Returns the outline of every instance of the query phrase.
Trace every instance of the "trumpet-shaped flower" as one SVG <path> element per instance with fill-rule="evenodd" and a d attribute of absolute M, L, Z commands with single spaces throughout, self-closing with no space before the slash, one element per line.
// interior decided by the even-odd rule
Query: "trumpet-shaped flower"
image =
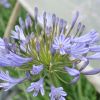
<path fill-rule="evenodd" d="M 85 43 L 83 42 L 91 44 L 92 43 L 96 42 L 99 38 L 99 33 L 98 33 L 94 30 L 93 30 L 88 33 L 84 35 L 79 37 L 75 37 L 75 38 L 71 40 L 74 42 L 76 42 Z"/>
<path fill-rule="evenodd" d="M 36 75 L 40 73 L 43 69 L 43 65 L 39 65 L 37 66 L 33 65 L 33 67 L 31 71 L 32 76 L 33 75 Z"/>
<path fill-rule="evenodd" d="M 44 26 L 44 20 L 45 20 L 47 21 L 46 22 L 46 27 L 51 27 L 52 29 L 53 25 L 52 20 L 52 16 L 53 15 L 49 14 L 46 13 L 45 19 L 44 18 L 44 15 L 40 16 L 38 16 L 38 21 L 43 28 Z"/>
<path fill-rule="evenodd" d="M 69 51 L 69 54 L 73 57 L 77 59 L 83 60 L 87 60 L 86 59 L 83 55 L 87 53 L 88 53 L 89 49 L 89 48 L 84 47 L 87 45 L 83 43 L 73 43 L 75 44 L 71 45 L 71 47 Z"/>
<path fill-rule="evenodd" d="M 2 71 L 0 71 L 0 80 L 5 81 L 2 83 L 0 83 L 0 88 L 2 88 L 6 91 L 7 91 L 16 85 L 24 81 L 26 79 L 24 78 L 14 78 L 10 76 L 8 71 L 6 71 L 6 73 Z"/>
<path fill-rule="evenodd" d="M 20 41 L 25 41 L 26 39 L 22 28 L 17 25 L 15 27 L 15 31 L 13 31 L 11 32 L 12 36 L 11 37 L 15 39 L 22 40 Z"/>
<path fill-rule="evenodd" d="M 26 91 L 29 92 L 33 92 L 31 91 L 35 92 L 33 94 L 33 96 L 37 96 L 39 92 L 40 92 L 43 97 L 44 94 L 43 81 L 45 79 L 41 78 L 39 81 L 31 83 L 31 86 L 28 87 Z"/>
<path fill-rule="evenodd" d="M 8 66 L 17 67 L 21 66 L 26 63 L 32 60 L 32 58 L 25 58 L 11 52 L 9 54 L 1 55 L 0 56 L 0 66 L 4 66 L 2 67 Z"/>
<path fill-rule="evenodd" d="M 52 100 L 67 100 L 63 97 L 67 96 L 67 93 L 63 91 L 63 88 L 61 87 L 56 88 L 53 86 L 51 86 L 51 93 L 49 95 L 51 99 Z"/>
<path fill-rule="evenodd" d="M 67 47 L 68 49 L 70 46 L 70 38 L 67 38 L 63 35 L 65 34 L 60 34 L 60 36 L 57 36 L 54 40 L 54 41 L 53 45 L 52 45 L 55 50 L 59 50 L 60 54 L 62 55 L 66 54 Z"/>

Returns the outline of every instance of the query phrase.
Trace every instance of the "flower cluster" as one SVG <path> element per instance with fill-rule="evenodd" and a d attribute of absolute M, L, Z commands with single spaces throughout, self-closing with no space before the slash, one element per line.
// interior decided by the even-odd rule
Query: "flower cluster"
<path fill-rule="evenodd" d="M 33 92 L 33 96 L 37 96 L 40 92 L 42 96 L 45 95 L 45 88 L 48 84 L 50 86 L 51 91 L 49 94 L 51 100 L 65 100 L 66 95 L 68 94 L 64 91 L 63 87 L 58 87 L 58 84 L 57 86 L 54 78 L 55 78 L 67 84 L 73 84 L 77 82 L 80 76 L 80 74 L 88 75 L 92 75 L 96 74 L 100 72 L 100 68 L 91 70 L 89 71 L 84 71 L 84 67 L 85 69 L 89 63 L 90 60 L 96 60 L 100 59 L 100 45 L 97 45 L 97 44 L 99 40 L 99 33 L 94 30 L 92 30 L 84 35 L 82 35 L 83 32 L 85 28 L 85 24 L 84 26 L 80 21 L 77 25 L 77 27 L 74 31 L 72 31 L 75 25 L 79 15 L 79 12 L 76 12 L 76 14 L 73 19 L 71 25 L 68 25 L 68 24 L 65 20 L 58 17 L 54 14 L 49 14 L 45 12 L 41 15 L 42 16 L 38 15 L 38 8 L 36 7 L 34 12 L 34 19 L 32 19 L 28 14 L 27 16 L 25 20 L 25 22 L 20 16 L 19 21 L 19 25 L 15 25 L 15 30 L 11 32 L 9 39 L 5 39 L 0 38 L 0 66 L 3 67 L 7 67 L 5 66 L 12 67 L 16 67 L 24 70 L 24 72 L 28 73 L 25 78 L 17 79 L 11 78 L 8 73 L 0 72 L 0 80 L 7 81 L 7 83 L 0 83 L 0 87 L 4 88 L 4 90 L 8 90 L 19 83 L 23 83 L 25 79 L 26 80 L 30 80 L 31 78 L 31 85 L 25 90 L 28 92 Z M 83 65 L 78 70 L 77 65 L 81 62 L 83 62 Z M 68 75 L 72 77 L 73 77 L 73 79 L 67 82 L 67 77 Z M 61 73 L 65 75 L 66 76 L 66 80 L 60 75 Z M 93 52 L 91 55 L 87 55 L 91 52 Z M 49 81 L 49 83 L 46 82 L 47 78 Z"/>

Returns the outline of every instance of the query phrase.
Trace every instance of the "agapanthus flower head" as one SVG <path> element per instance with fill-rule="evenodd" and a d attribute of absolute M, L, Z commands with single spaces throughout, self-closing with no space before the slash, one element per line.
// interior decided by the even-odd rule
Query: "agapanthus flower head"
<path fill-rule="evenodd" d="M 54 86 L 51 86 L 51 91 L 49 95 L 51 99 L 52 100 L 66 100 L 65 97 L 66 95 L 67 97 L 67 94 L 63 89 L 62 87 L 55 88 Z"/>
<path fill-rule="evenodd" d="M 33 90 L 33 96 L 37 96 L 39 92 L 40 92 L 42 96 L 44 95 L 44 91 L 43 82 L 44 79 L 42 77 L 39 81 L 31 83 L 31 86 L 28 87 L 26 91 L 28 92 L 32 92 Z"/>
<path fill-rule="evenodd" d="M 54 79 L 58 79 L 59 82 L 59 80 L 65 84 L 71 84 L 75 83 L 79 80 L 80 76 L 80 74 L 87 75 L 92 75 L 96 74 L 100 72 L 100 68 L 87 71 L 83 71 L 88 65 L 91 59 L 92 60 L 100 59 L 100 45 L 96 43 L 99 41 L 99 33 L 94 30 L 91 31 L 86 34 L 82 35 L 83 31 L 84 31 L 85 27 L 80 21 L 78 24 L 76 30 L 74 30 L 74 26 L 78 23 L 76 21 L 78 20 L 79 12 L 76 12 L 76 13 L 72 21 L 71 25 L 67 25 L 68 21 L 63 20 L 65 19 L 60 18 L 54 14 L 49 14 L 45 12 L 41 15 L 38 14 L 38 9 L 36 6 L 34 15 L 34 19 L 33 21 L 29 15 L 28 15 L 24 21 L 20 16 L 19 23 L 19 25 L 15 25 L 15 30 L 11 32 L 9 39 L 5 39 L 0 38 L 0 66 L 4 67 L 17 67 L 17 68 L 22 70 L 24 74 L 26 74 L 25 80 L 26 80 L 32 84 L 27 88 L 27 92 L 33 92 L 33 96 L 38 96 L 39 92 L 43 97 L 44 93 L 44 84 L 46 89 L 46 90 L 50 92 L 49 96 L 50 96 L 51 100 L 65 100 L 65 96 L 67 96 L 67 94 L 63 89 L 63 87 L 60 87 L 56 88 L 57 86 L 54 80 Z M 14 86 L 22 81 L 24 79 L 16 79 L 11 77 L 6 72 L 6 74 L 2 72 L 0 75 L 1 75 L 0 79 L 6 81 L 6 83 L 1 83 L 0 86 L 6 90 L 8 90 Z M 67 78 L 68 76 L 74 78 L 70 81 L 72 82 L 67 82 Z M 77 67 L 80 62 L 84 62 L 84 64 L 78 69 Z M 64 74 L 66 78 L 61 77 L 63 72 Z M 51 86 L 51 93 L 49 90 L 50 86 Z M 94 53 L 90 55 L 89 55 L 92 51 Z M 70 63 L 70 67 L 68 67 L 69 65 Z"/>

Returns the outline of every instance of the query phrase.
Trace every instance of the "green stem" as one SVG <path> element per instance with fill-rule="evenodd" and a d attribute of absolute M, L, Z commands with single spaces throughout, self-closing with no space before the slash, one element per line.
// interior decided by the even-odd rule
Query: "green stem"
<path fill-rule="evenodd" d="M 58 70 L 54 70 L 54 72 L 60 72 L 66 74 L 68 74 L 66 72 Z"/>
<path fill-rule="evenodd" d="M 30 100 L 30 96 L 29 98 L 28 92 L 27 94 L 25 87 L 26 89 L 26 85 L 24 84 L 22 84 L 22 89 L 24 92 L 27 99 L 28 100 Z M 20 76 L 20 74 L 18 70 L 17 73 L 18 71 L 18 76 Z"/>
<path fill-rule="evenodd" d="M 27 100 L 31 100 L 29 95 L 28 94 L 25 89 L 27 87 L 25 86 L 27 85 L 23 84 L 22 88 L 24 92 L 27 99 Z"/>
<path fill-rule="evenodd" d="M 83 100 L 82 90 L 81 85 L 81 80 L 79 80 L 78 83 L 78 90 L 79 100 Z"/>
<path fill-rule="evenodd" d="M 55 74 L 59 80 L 66 84 L 68 84 L 68 82 L 64 81 L 59 75 L 55 73 Z"/>

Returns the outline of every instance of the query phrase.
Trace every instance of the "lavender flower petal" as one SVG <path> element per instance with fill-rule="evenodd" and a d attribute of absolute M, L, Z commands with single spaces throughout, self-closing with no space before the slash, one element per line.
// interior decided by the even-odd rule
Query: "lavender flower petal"
<path fill-rule="evenodd" d="M 93 30 L 88 33 L 84 35 L 79 37 L 75 37 L 72 41 L 73 42 L 82 42 L 80 43 L 85 42 L 93 43 L 98 40 L 99 36 L 99 34 L 94 30 Z"/>
<path fill-rule="evenodd" d="M 68 74 L 72 76 L 76 76 L 80 75 L 80 72 L 77 70 L 73 68 L 65 67 L 65 69 L 68 73 Z"/>
<path fill-rule="evenodd" d="M 68 52 L 71 56 L 72 57 L 76 59 L 78 59 L 82 60 L 87 61 L 87 58 L 83 55 L 86 54 L 89 52 L 89 48 L 84 47 L 87 45 L 84 43 L 76 43 L 74 44 L 73 44 Z"/>
<path fill-rule="evenodd" d="M 33 96 L 37 96 L 39 92 L 40 92 L 43 97 L 44 93 L 43 83 L 43 79 L 42 77 L 39 81 L 31 83 L 31 86 L 28 87 L 26 91 L 29 92 L 35 91 L 33 92 Z"/>
<path fill-rule="evenodd" d="M 95 68 L 95 69 L 88 71 L 81 71 L 82 74 L 87 75 L 93 75 L 99 73 L 100 73 L 100 68 Z"/>
<path fill-rule="evenodd" d="M 43 65 L 39 65 L 37 66 L 33 65 L 33 67 L 31 71 L 32 76 L 33 75 L 36 75 L 40 73 L 43 69 Z"/>
<path fill-rule="evenodd" d="M 51 86 L 51 91 L 49 95 L 51 98 L 51 100 L 65 100 L 65 98 L 63 97 L 67 96 L 67 93 L 63 91 L 63 88 L 61 87 L 56 88 L 53 86 Z"/>
<path fill-rule="evenodd" d="M 69 36 L 69 35 L 75 24 L 78 18 L 79 14 L 78 10 L 72 20 L 71 26 L 68 32 L 67 36 Z"/>
<path fill-rule="evenodd" d="M 15 39 L 22 40 L 20 41 L 25 41 L 26 39 L 23 31 L 22 28 L 17 25 L 15 27 L 15 31 L 12 31 L 11 34 L 12 34 L 11 37 Z"/>
<path fill-rule="evenodd" d="M 39 54 L 40 48 L 40 43 L 37 39 L 36 41 L 36 50 Z"/>
<path fill-rule="evenodd" d="M 79 80 L 80 76 L 76 76 L 76 78 L 75 76 L 73 80 L 71 80 L 70 84 L 74 84 Z"/>
<path fill-rule="evenodd" d="M 32 21 L 30 16 L 28 14 L 25 20 L 25 25 L 27 29 L 32 26 Z"/>
<path fill-rule="evenodd" d="M 17 67 L 21 66 L 25 63 L 29 62 L 33 59 L 31 58 L 25 58 L 15 54 L 11 52 L 8 54 L 4 55 L 0 55 L 0 66 L 5 66 L 3 67 L 8 66 Z"/>
<path fill-rule="evenodd" d="M 52 29 L 53 25 L 52 20 L 52 15 L 51 14 L 47 14 L 45 15 L 46 23 L 46 27 L 51 27 Z M 43 28 L 44 26 L 44 16 L 42 15 L 43 16 L 38 16 L 38 21 Z"/>
<path fill-rule="evenodd" d="M 60 54 L 62 55 L 66 54 L 66 49 L 70 47 L 70 38 L 65 38 L 64 34 L 60 34 L 60 36 L 56 37 L 54 40 L 54 42 L 52 46 L 55 50 L 59 50 Z"/>
<path fill-rule="evenodd" d="M 10 76 L 8 70 L 5 74 L 3 71 L 0 71 L 0 80 L 5 81 L 7 82 L 1 83 L 0 82 L 0 87 L 4 89 L 6 91 L 7 91 L 16 85 L 24 81 L 26 78 L 19 78 L 17 79 Z"/>
<path fill-rule="evenodd" d="M 19 21 L 20 26 L 24 31 L 25 27 L 25 23 L 21 17 L 20 16 Z"/>
<path fill-rule="evenodd" d="M 90 46 L 89 49 L 91 52 L 100 52 L 100 45 L 96 45 L 94 46 Z"/>

